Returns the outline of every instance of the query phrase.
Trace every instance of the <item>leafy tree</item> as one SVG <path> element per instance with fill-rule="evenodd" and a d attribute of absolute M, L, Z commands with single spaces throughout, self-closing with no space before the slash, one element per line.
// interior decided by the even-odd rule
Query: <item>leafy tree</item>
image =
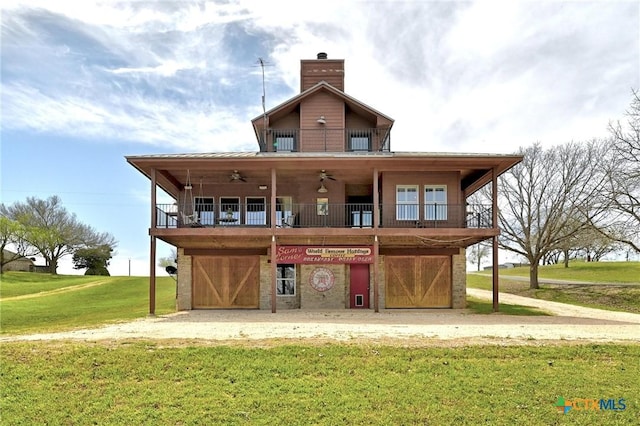
<path fill-rule="evenodd" d="M 176 279 L 175 274 L 176 276 L 177 270 L 177 251 L 174 247 L 171 251 L 171 255 L 167 257 L 160 258 L 158 262 L 158 266 L 162 267 L 169 275 Z"/>
<path fill-rule="evenodd" d="M 52 196 L 45 200 L 34 197 L 28 197 L 25 203 L 17 202 L 10 206 L 0 206 L 0 213 L 20 223 L 23 228 L 24 232 L 22 237 L 26 244 L 37 251 L 45 260 L 52 274 L 56 274 L 58 262 L 63 256 L 71 254 L 81 248 L 94 247 L 105 245 L 115 248 L 116 244 L 115 239 L 109 233 L 99 233 L 89 226 L 78 221 L 75 214 L 71 214 L 62 206 L 61 199 L 57 196 Z"/>
<path fill-rule="evenodd" d="M 22 237 L 23 233 L 23 228 L 20 223 L 7 217 L 0 213 L 0 274 L 2 273 L 5 265 L 21 258 L 33 255 L 23 243 Z M 13 252 L 7 256 L 5 250 L 10 245 L 13 251 Z"/>
<path fill-rule="evenodd" d="M 605 145 L 597 140 L 586 143 L 570 143 L 545 150 L 538 143 L 519 152 L 524 155 L 523 161 L 501 176 L 498 185 L 501 207 L 498 212 L 501 233 L 498 241 L 501 248 L 519 254 L 526 258 L 530 265 L 530 287 L 534 289 L 538 288 L 538 265 L 552 251 L 562 249 L 566 242 L 570 241 L 590 226 L 591 221 L 599 214 L 602 207 L 600 200 L 604 179 L 599 163 L 605 152 Z"/>
<path fill-rule="evenodd" d="M 107 244 L 104 244 L 96 247 L 90 247 L 77 249 L 73 255 L 74 269 L 85 269 L 86 267 L 85 275 L 96 275 L 109 276 L 110 274 L 107 268 L 112 257 L 113 248 Z"/>
<path fill-rule="evenodd" d="M 177 265 L 176 260 L 177 262 L 177 252 L 175 248 L 171 250 L 171 255 L 167 257 L 163 257 L 158 260 L 158 266 L 165 268 L 168 266 L 171 266 L 176 267 Z"/>

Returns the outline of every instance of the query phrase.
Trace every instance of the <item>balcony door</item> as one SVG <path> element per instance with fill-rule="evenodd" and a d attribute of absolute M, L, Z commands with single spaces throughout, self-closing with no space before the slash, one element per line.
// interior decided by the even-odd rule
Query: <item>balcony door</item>
<path fill-rule="evenodd" d="M 254 225 L 258 226 L 267 224 L 267 215 L 266 208 L 265 197 L 247 197 L 246 200 L 245 225 Z"/>
<path fill-rule="evenodd" d="M 220 205 L 219 213 L 218 224 L 227 226 L 232 225 L 238 225 L 240 222 L 240 201 L 238 197 L 221 197 L 219 205 Z"/>
<path fill-rule="evenodd" d="M 354 228 L 371 228 L 373 225 L 373 200 L 371 195 L 367 195 L 365 196 L 348 196 L 347 199 L 348 220 L 350 220 L 349 225 Z"/>
<path fill-rule="evenodd" d="M 194 200 L 195 210 L 197 213 L 197 217 L 201 225 L 211 226 L 215 224 L 215 220 L 214 197 L 195 197 Z"/>

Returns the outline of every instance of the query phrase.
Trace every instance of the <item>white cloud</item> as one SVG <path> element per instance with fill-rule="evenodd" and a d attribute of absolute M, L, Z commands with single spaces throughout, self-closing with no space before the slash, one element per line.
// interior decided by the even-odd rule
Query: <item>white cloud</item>
<path fill-rule="evenodd" d="M 296 94 L 299 88 L 299 60 L 313 58 L 319 50 L 346 61 L 346 92 L 395 119 L 391 148 L 398 150 L 456 150 L 507 152 L 531 142 L 554 143 L 605 135 L 608 120 L 618 118 L 629 103 L 631 87 L 640 87 L 640 43 L 637 38 L 640 6 L 624 2 L 378 2 L 374 3 L 326 1 L 321 3 L 245 1 L 193 4 L 180 2 L 68 3 L 36 1 L 7 3 L 3 18 L 3 69 L 3 127 L 138 142 L 172 150 L 205 151 L 255 150 L 257 146 L 249 121 L 261 112 L 260 97 L 262 90 L 258 56 L 266 59 L 267 109 Z M 32 65 L 49 59 L 55 64 L 45 76 Z M 66 33 L 51 23 L 57 19 L 65 23 Z M 20 49 L 26 39 L 34 49 Z"/>

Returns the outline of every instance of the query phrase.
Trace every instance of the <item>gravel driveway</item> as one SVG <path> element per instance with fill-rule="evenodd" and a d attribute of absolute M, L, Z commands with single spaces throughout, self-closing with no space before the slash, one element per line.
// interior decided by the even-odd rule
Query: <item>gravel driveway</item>
<path fill-rule="evenodd" d="M 347 310 L 325 311 L 280 311 L 273 315 L 270 311 L 213 310 L 181 312 L 169 315 L 104 326 L 99 328 L 56 333 L 3 337 L 0 342 L 23 340 L 33 341 L 66 339 L 85 341 L 110 341 L 126 339 L 173 339 L 177 342 L 195 340 L 204 343 L 236 342 L 265 343 L 270 339 L 278 341 L 329 341 L 424 345 L 457 345 L 478 343 L 503 344 L 538 344 L 549 341 L 564 342 L 615 342 L 640 343 L 640 315 L 586 308 L 500 293 L 500 302 L 539 307 L 553 316 L 512 316 L 499 313 L 486 315 L 472 314 L 465 310 L 384 310 L 380 312 Z M 491 292 L 468 288 L 468 295 L 480 298 L 491 298 Z"/>

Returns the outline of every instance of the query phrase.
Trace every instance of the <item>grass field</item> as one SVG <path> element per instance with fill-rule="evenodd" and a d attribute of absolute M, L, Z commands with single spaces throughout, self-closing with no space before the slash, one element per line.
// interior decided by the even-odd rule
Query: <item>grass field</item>
<path fill-rule="evenodd" d="M 500 270 L 500 291 L 528 297 L 603 309 L 615 310 L 636 313 L 640 313 L 640 262 L 579 262 L 570 264 L 570 268 L 565 268 L 561 265 L 540 266 L 540 278 L 580 281 L 590 283 L 614 283 L 599 285 L 565 284 L 552 284 L 540 283 L 540 289 L 530 290 L 528 281 L 514 280 L 509 277 L 528 277 L 529 267 L 524 267 Z M 491 290 L 492 284 L 491 271 L 483 271 L 482 274 L 472 273 L 467 275 L 467 287 Z"/>
<path fill-rule="evenodd" d="M 137 342 L 103 344 L 41 343 L 6 343 L 0 346 L 3 361 L 0 367 L 3 389 L 0 409 L 4 424 L 370 424 L 406 425 L 483 424 L 510 425 L 516 424 L 636 425 L 640 414 L 640 346 L 605 345 L 520 347 L 476 346 L 457 348 L 435 347 L 396 347 L 365 345 L 285 345 L 266 347 L 227 346 L 209 347 L 193 345 L 173 346 L 168 342 Z M 559 396 L 569 400 L 579 398 L 625 400 L 625 411 L 571 411 L 564 415 L 554 406 Z"/>
<path fill-rule="evenodd" d="M 565 268 L 563 264 L 539 266 L 539 278 L 589 282 L 598 283 L 632 283 L 640 285 L 640 262 L 590 262 L 577 261 L 569 263 L 569 268 Z M 519 267 L 508 269 L 500 269 L 499 274 L 502 276 L 516 276 L 529 277 L 529 267 Z M 477 273 L 491 275 L 491 271 L 483 271 Z"/>
<path fill-rule="evenodd" d="M 0 342 L 0 408 L 2 424 L 20 425 L 43 424 L 293 424 L 430 424 L 517 424 L 636 425 L 640 408 L 640 345 L 617 345 L 571 344 L 518 346 L 500 345 L 451 347 L 431 340 L 405 347 L 368 344 L 302 344 L 283 341 L 261 341 L 217 346 L 197 341 L 134 340 L 93 342 Z M 38 274 L 6 273 L 2 278 L 1 323 L 3 336 L 91 326 L 143 317 L 148 313 L 148 277 L 54 277 Z M 554 406 L 559 397 L 566 399 L 624 399 L 625 411 L 573 410 L 564 415 Z M 174 311 L 175 283 L 171 278 L 158 279 L 157 312 L 161 314 Z M 533 315 L 539 311 L 510 305 L 501 305 L 502 313 Z M 469 298 L 469 308 L 476 312 L 490 312 L 492 303 Z M 489 277 L 469 276 L 473 281 Z"/>
<path fill-rule="evenodd" d="M 15 272 L 2 273 L 0 308 L 0 333 L 5 334 L 45 332 L 99 325 L 105 323 L 145 317 L 149 313 L 148 300 L 149 277 L 106 277 L 60 276 Z M 157 278 L 156 307 L 156 314 L 166 314 L 175 310 L 175 281 L 169 277 Z"/>

